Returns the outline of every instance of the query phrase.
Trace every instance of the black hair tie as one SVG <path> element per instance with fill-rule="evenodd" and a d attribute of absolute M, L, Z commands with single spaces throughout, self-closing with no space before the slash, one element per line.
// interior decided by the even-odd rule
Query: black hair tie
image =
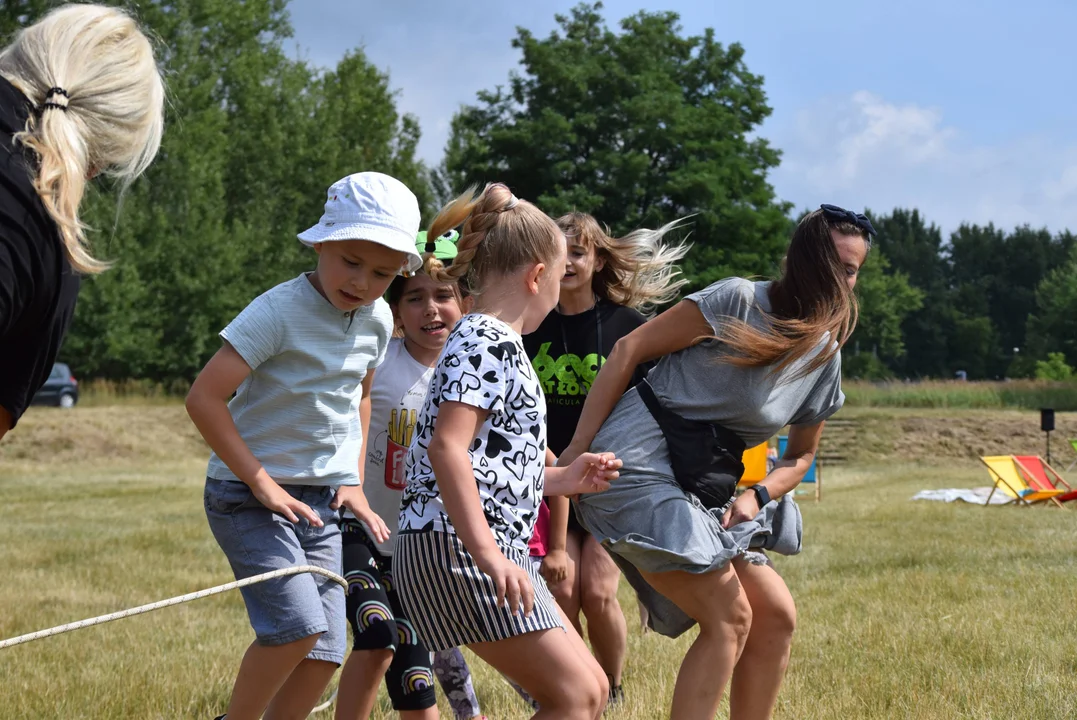
<path fill-rule="evenodd" d="M 65 89 L 58 87 L 52 87 L 46 92 L 45 101 L 41 106 L 42 111 L 46 109 L 58 109 L 66 112 L 68 108 L 68 102 L 71 98 Z M 66 99 L 64 103 L 53 102 L 51 98 L 57 95 L 61 96 Z"/>

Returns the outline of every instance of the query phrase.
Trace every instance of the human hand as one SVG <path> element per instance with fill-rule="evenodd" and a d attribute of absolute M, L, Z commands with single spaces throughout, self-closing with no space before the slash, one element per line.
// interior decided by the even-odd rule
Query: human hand
<path fill-rule="evenodd" d="M 744 522 L 754 519 L 761 509 L 759 505 L 758 498 L 755 492 L 751 491 L 746 491 L 737 498 L 723 516 L 721 523 L 723 528 L 728 528 L 738 524 Z"/>
<path fill-rule="evenodd" d="M 571 483 L 575 483 L 577 488 L 574 492 L 566 492 L 567 495 L 574 495 L 600 492 L 609 488 L 610 482 L 619 476 L 619 470 L 623 463 L 612 453 L 597 453 L 585 452 L 576 457 L 567 468 L 568 475 L 567 480 Z"/>
<path fill-rule="evenodd" d="M 265 478 L 250 485 L 252 493 L 261 504 L 272 511 L 281 515 L 291 522 L 297 524 L 300 518 L 306 519 L 313 527 L 323 527 L 324 523 L 316 512 L 306 504 L 294 498 L 277 483 L 271 479 Z"/>
<path fill-rule="evenodd" d="M 340 486 L 329 508 L 335 510 L 343 506 L 352 512 L 358 520 L 364 523 L 369 530 L 375 541 L 382 543 L 388 540 L 390 532 L 387 526 L 380 516 L 371 509 L 361 486 Z"/>
<path fill-rule="evenodd" d="M 566 551 L 562 549 L 557 549 L 549 551 L 542 561 L 539 572 L 547 583 L 554 584 L 564 581 L 568 573 L 568 565 L 570 561 L 569 557 Z"/>
<path fill-rule="evenodd" d="M 496 548 L 487 558 L 476 557 L 476 562 L 480 569 L 492 579 L 496 588 L 496 607 L 506 606 L 514 615 L 522 609 L 525 617 L 529 617 L 534 607 L 534 590 L 530 577 L 525 570 L 508 559 Z"/>

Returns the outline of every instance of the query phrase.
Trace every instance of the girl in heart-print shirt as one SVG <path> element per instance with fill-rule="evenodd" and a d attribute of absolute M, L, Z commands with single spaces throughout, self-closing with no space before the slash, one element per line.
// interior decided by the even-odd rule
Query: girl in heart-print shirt
<path fill-rule="evenodd" d="M 421 640 L 434 652 L 464 644 L 498 670 L 519 683 L 544 711 L 558 717 L 599 717 L 607 699 L 609 682 L 577 633 L 563 619 L 544 581 L 528 560 L 528 546 L 543 495 L 574 494 L 605 489 L 621 463 L 610 454 L 585 454 L 569 467 L 546 467 L 546 409 L 543 391 L 523 346 L 522 334 L 532 332 L 556 304 L 567 258 L 564 236 L 553 221 L 528 202 L 518 200 L 504 185 L 494 184 L 475 197 L 469 192 L 446 206 L 430 226 L 429 237 L 464 223 L 453 265 L 433 275 L 435 282 L 464 281 L 475 297 L 474 312 L 463 317 L 452 330 L 437 364 L 408 455 L 394 566 L 398 595 Z"/>
<path fill-rule="evenodd" d="M 432 379 L 428 399 L 416 426 L 417 436 L 409 450 L 407 480 L 400 531 L 430 529 L 442 532 L 455 532 L 442 500 L 429 453 L 441 403 L 451 401 L 488 410 L 488 415 L 471 444 L 474 475 L 484 515 L 499 546 L 525 550 L 533 530 L 543 492 L 546 433 L 546 408 L 543 394 L 520 337 L 507 323 L 489 315 L 474 313 L 463 316 L 449 337 Z"/>

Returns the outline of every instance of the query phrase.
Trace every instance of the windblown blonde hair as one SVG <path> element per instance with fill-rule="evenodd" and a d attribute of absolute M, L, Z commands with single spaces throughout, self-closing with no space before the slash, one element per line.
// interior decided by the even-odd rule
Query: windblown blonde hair
<path fill-rule="evenodd" d="M 558 218 L 557 223 L 566 236 L 569 245 L 576 244 L 595 249 L 596 256 L 604 261 L 602 269 L 595 272 L 592 281 L 592 288 L 596 295 L 616 304 L 630 307 L 646 315 L 652 314 L 658 306 L 666 305 L 675 300 L 681 287 L 687 283 L 676 264 L 683 259 L 691 246 L 685 242 L 667 244 L 662 241 L 666 234 L 681 224 L 681 220 L 674 221 L 656 230 L 638 229 L 621 238 L 615 238 L 589 214 L 574 212 Z"/>
<path fill-rule="evenodd" d="M 37 107 L 15 139 L 37 156 L 35 187 L 58 230 L 73 269 L 91 275 L 109 267 L 92 256 L 78 212 L 89 176 L 102 172 L 119 178 L 123 191 L 148 167 L 159 150 L 163 129 L 165 91 L 150 42 L 133 18 L 119 9 L 91 4 L 67 4 L 51 12 L 40 21 L 20 31 L 12 43 L 0 52 L 0 74 L 19 90 Z M 66 109 L 43 107 L 46 102 L 66 105 Z M 51 88 L 62 88 L 68 95 L 48 94 Z"/>
<path fill-rule="evenodd" d="M 551 263 L 560 253 L 561 233 L 554 221 L 529 202 L 517 199 L 504 184 L 496 183 L 486 186 L 483 192 L 476 195 L 474 186 L 446 205 L 433 220 L 427 234 L 431 239 L 463 224 L 455 258 L 449 268 L 432 268 L 427 272 L 436 282 L 443 283 L 463 281 L 464 289 L 477 296 L 483 292 L 485 280 L 493 276 L 511 273 L 533 262 Z"/>

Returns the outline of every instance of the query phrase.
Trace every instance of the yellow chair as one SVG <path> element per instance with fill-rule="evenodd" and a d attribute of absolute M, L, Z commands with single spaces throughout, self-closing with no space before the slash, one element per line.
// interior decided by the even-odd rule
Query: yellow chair
<path fill-rule="evenodd" d="M 1012 498 L 1013 502 L 1019 505 L 1029 505 L 1050 500 L 1060 507 L 1063 507 L 1057 498 L 1065 492 L 1064 490 L 1036 490 L 1030 487 L 1022 475 L 1013 457 L 1008 455 L 1005 456 L 988 456 L 979 458 L 987 468 L 994 482 L 994 486 L 984 505 L 988 504 L 996 489 Z"/>
<path fill-rule="evenodd" d="M 767 456 L 768 442 L 763 443 L 748 449 L 744 452 L 742 460 L 745 470 L 738 484 L 740 488 L 756 484 L 764 480 L 767 475 Z"/>

